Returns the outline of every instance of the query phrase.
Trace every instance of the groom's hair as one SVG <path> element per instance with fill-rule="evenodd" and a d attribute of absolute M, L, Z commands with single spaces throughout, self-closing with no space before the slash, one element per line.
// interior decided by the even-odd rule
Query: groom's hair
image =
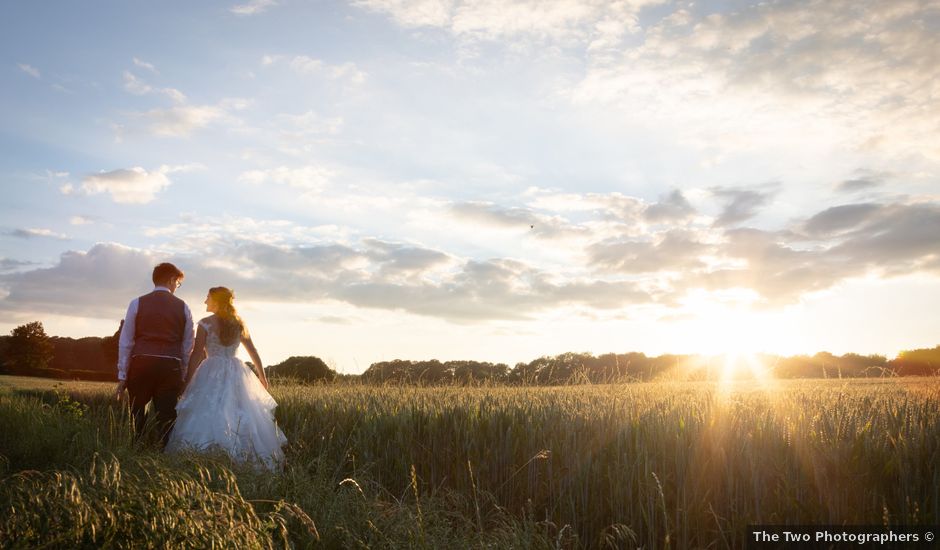
<path fill-rule="evenodd" d="M 166 263 L 161 263 L 154 268 L 152 275 L 152 282 L 156 285 L 169 281 L 169 279 L 174 278 L 183 279 L 185 276 L 182 270 L 181 270 L 171 263 Z"/>

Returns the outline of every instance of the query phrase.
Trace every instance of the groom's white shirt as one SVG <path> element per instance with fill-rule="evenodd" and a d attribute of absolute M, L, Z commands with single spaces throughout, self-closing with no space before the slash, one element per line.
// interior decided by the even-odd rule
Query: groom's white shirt
<path fill-rule="evenodd" d="M 135 343 L 136 321 L 139 304 L 138 298 L 134 298 L 129 304 L 120 336 L 119 343 L 119 352 L 117 368 L 119 381 L 126 380 L 127 371 L 131 357 L 131 353 Z M 194 343 L 193 320 L 189 307 L 184 303 L 185 326 L 182 347 L 181 373 L 185 379 L 188 360 L 193 348 Z M 156 286 L 153 290 L 171 292 L 168 288 L 161 286 Z M 176 359 L 176 357 L 158 356 Z"/>

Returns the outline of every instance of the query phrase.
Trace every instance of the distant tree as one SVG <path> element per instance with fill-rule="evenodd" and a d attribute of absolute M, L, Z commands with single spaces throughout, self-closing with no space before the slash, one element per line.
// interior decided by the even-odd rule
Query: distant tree
<path fill-rule="evenodd" d="M 371 383 L 398 383 L 428 385 L 474 384 L 485 382 L 505 382 L 510 371 L 508 365 L 474 361 L 452 361 L 442 362 L 438 360 L 419 361 L 401 360 L 375 362 L 361 375 L 360 380 Z"/>
<path fill-rule="evenodd" d="M 12 374 L 9 364 L 8 353 L 8 347 L 11 336 L 7 335 L 0 335 L 0 374 Z"/>
<path fill-rule="evenodd" d="M 897 358 L 889 362 L 890 367 L 898 374 L 902 376 L 915 375 L 935 375 L 940 373 L 940 346 L 933 348 L 926 348 L 902 351 Z"/>
<path fill-rule="evenodd" d="M 14 328 L 11 332 L 11 337 L 8 344 L 7 355 L 7 363 L 12 373 L 28 375 L 40 375 L 53 359 L 53 345 L 45 331 L 41 322 L 36 321 Z"/>
<path fill-rule="evenodd" d="M 267 372 L 268 377 L 273 378 L 281 377 L 290 378 L 305 382 L 326 381 L 332 381 L 336 378 L 336 373 L 333 369 L 329 368 L 323 360 L 317 357 L 311 356 L 293 356 L 278 364 L 268 367 Z"/>
<path fill-rule="evenodd" d="M 124 324 L 124 320 L 122 319 L 116 331 L 113 335 L 102 338 L 100 344 L 105 363 L 110 368 L 116 368 L 116 366 L 119 354 L 119 343 L 121 330 L 123 329 Z"/>

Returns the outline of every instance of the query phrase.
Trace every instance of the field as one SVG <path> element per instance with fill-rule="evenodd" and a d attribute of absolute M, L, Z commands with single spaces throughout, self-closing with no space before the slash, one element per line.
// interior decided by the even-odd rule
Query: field
<path fill-rule="evenodd" d="M 164 547 L 168 546 L 380 548 L 742 548 L 747 524 L 940 524 L 940 380 L 933 378 L 716 383 L 668 382 L 547 388 L 525 387 L 430 388 L 352 385 L 274 386 L 278 421 L 290 441 L 285 470 L 272 475 L 234 466 L 221 456 L 167 456 L 133 442 L 126 412 L 108 398 L 113 386 L 0 376 L 0 547 Z"/>

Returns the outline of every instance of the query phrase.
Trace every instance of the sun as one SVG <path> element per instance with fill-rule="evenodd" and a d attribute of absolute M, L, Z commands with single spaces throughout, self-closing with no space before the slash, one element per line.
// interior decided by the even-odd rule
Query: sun
<path fill-rule="evenodd" d="M 751 294 L 731 295 L 711 293 L 690 293 L 684 301 L 683 308 L 687 318 L 675 326 L 681 336 L 681 347 L 689 352 L 712 356 L 726 356 L 732 364 L 725 369 L 732 373 L 742 369 L 748 372 L 760 354 L 793 355 L 801 352 L 804 348 L 805 331 L 800 324 L 799 312 L 795 309 L 756 309 Z"/>

